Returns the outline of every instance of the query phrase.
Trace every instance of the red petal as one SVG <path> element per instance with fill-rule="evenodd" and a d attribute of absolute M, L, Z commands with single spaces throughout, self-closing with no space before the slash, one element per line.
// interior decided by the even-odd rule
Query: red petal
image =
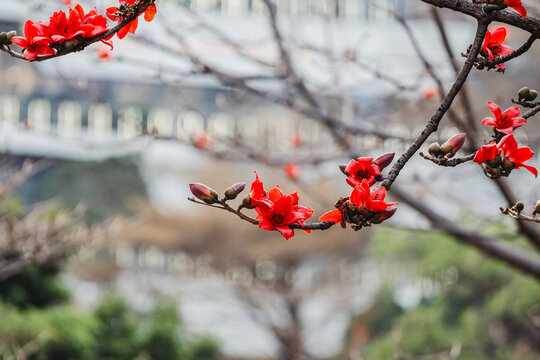
<path fill-rule="evenodd" d="M 512 120 L 512 127 L 515 128 L 521 127 L 523 125 L 527 123 L 527 120 L 523 118 L 515 118 L 513 119 Z"/>
<path fill-rule="evenodd" d="M 157 10 L 156 11 L 156 6 L 155 4 L 151 4 L 146 10 L 145 12 L 144 19 L 148 22 L 152 21 L 153 20 Z"/>
<path fill-rule="evenodd" d="M 530 159 L 534 156 L 534 152 L 528 147 L 525 147 L 517 149 L 509 154 L 509 159 L 516 164 L 521 164 Z"/>
<path fill-rule="evenodd" d="M 342 220 L 342 216 L 340 211 L 336 209 L 326 213 L 319 217 L 319 220 L 323 222 L 336 223 L 340 223 Z"/>
<path fill-rule="evenodd" d="M 267 218 L 263 218 L 259 223 L 259 228 L 264 230 L 273 231 L 276 229 L 276 228 L 272 222 Z"/>
<path fill-rule="evenodd" d="M 27 48 L 28 46 L 28 42 L 26 38 L 19 36 L 15 36 L 11 39 L 14 44 L 22 48 Z"/>
<path fill-rule="evenodd" d="M 499 44 L 502 44 L 504 41 L 507 35 L 507 30 L 505 27 L 501 27 L 494 30 L 491 35 L 491 42 L 495 42 Z"/>
<path fill-rule="evenodd" d="M 497 119 L 501 117 L 501 112 L 500 107 L 495 104 L 496 103 L 490 102 L 488 100 L 488 106 L 490 110 L 491 110 L 495 117 Z"/>
<path fill-rule="evenodd" d="M 511 107 L 505 110 L 502 114 L 503 117 L 513 118 L 519 116 L 520 114 L 520 109 L 516 106 L 512 107 Z"/>
<path fill-rule="evenodd" d="M 276 230 L 278 230 L 285 239 L 287 240 L 293 237 L 294 235 L 294 230 L 290 229 L 287 225 L 287 227 L 277 227 Z"/>
<path fill-rule="evenodd" d="M 536 169 L 536 168 L 527 165 L 521 164 L 521 167 L 523 167 L 528 170 L 536 177 L 538 177 L 538 173 Z"/>

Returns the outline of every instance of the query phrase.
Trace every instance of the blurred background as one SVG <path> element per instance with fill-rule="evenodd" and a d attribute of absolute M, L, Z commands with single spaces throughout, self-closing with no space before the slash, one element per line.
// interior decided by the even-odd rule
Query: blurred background
<path fill-rule="evenodd" d="M 268 188 L 278 183 L 287 194 L 298 190 L 301 204 L 315 208 L 314 219 L 333 208 L 335 200 L 351 192 L 337 166 L 349 160 L 323 123 L 295 101 L 294 80 L 280 74 L 284 62 L 278 45 L 286 45 L 297 74 L 328 113 L 346 123 L 368 129 L 353 139 L 359 156 L 377 156 L 386 152 L 402 153 L 441 102 L 436 79 L 447 88 L 455 78 L 452 62 L 458 63 L 474 36 L 475 24 L 469 19 L 447 11 L 439 11 L 454 59 L 445 51 L 432 9 L 416 0 L 278 0 L 275 23 L 262 0 L 157 0 L 158 14 L 151 24 L 141 20 L 136 35 L 114 41 L 114 51 L 101 44 L 79 53 L 40 63 L 23 62 L 2 53 L 0 63 L 0 355 L 6 359 L 540 359 L 540 287 L 537 282 L 429 228 L 429 223 L 403 203 L 390 222 L 357 232 L 336 228 L 307 235 L 299 232 L 289 241 L 227 214 L 188 202 L 189 183 L 202 182 L 221 192 L 236 182 L 252 183 L 255 169 Z M 409 163 L 399 178 L 406 190 L 458 221 L 519 244 L 514 223 L 497 210 L 506 203 L 479 168 L 471 163 L 450 171 L 417 158 Z M 472 103 L 468 114 L 480 121 L 491 114 L 485 102 L 491 100 L 506 109 L 520 86 L 540 87 L 539 48 L 509 63 L 505 74 L 474 70 L 467 85 Z M 26 19 L 45 20 L 55 11 L 68 8 L 64 1 L 2 0 L 0 15 L 0 31 L 21 30 Z M 540 195 L 529 173 L 512 172 L 512 187 L 530 208 Z M 533 117 L 525 131 L 516 132 L 519 143 L 537 149 L 540 131 Z M 449 118 L 433 140 L 444 140 L 460 132 Z M 86 10 L 96 7 L 101 14 L 116 1 L 80 1 Z M 508 44 L 517 49 L 528 35 L 511 29 Z M 525 4 L 531 16 L 539 16 L 538 5 L 532 0 Z M 276 23 L 284 37 L 280 43 L 272 31 Z M 488 138 L 488 130 L 479 129 L 478 137 Z M 463 112 L 462 104 L 455 104 L 455 113 Z"/>

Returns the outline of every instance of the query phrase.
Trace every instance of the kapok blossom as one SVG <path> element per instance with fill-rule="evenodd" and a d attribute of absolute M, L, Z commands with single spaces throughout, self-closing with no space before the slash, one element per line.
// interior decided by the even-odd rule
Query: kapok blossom
<path fill-rule="evenodd" d="M 349 198 L 342 199 L 336 205 L 337 209 L 326 213 L 318 219 L 322 222 L 341 223 L 342 227 L 345 227 L 345 222 L 351 217 L 350 212 L 353 212 L 352 217 L 358 213 L 366 216 L 366 212 L 378 223 L 390 218 L 395 212 L 397 208 L 391 208 L 391 206 L 399 204 L 397 202 L 387 203 L 384 200 L 386 196 L 386 187 L 381 187 L 371 192 L 369 183 L 365 179 L 354 188 Z M 351 210 L 351 204 L 353 207 Z"/>
<path fill-rule="evenodd" d="M 503 27 L 500 27 L 491 32 L 487 30 L 484 41 L 482 50 L 483 54 L 489 58 L 489 60 L 493 60 L 497 57 L 505 56 L 513 52 L 512 48 L 504 44 L 503 43 L 507 36 L 507 29 Z M 497 64 L 496 67 L 504 71 L 505 69 L 505 64 L 504 63 L 500 64 Z"/>
<path fill-rule="evenodd" d="M 134 5 L 137 0 L 120 0 L 120 7 L 110 7 L 106 9 L 106 13 L 107 17 L 112 20 L 120 23 L 123 19 L 123 14 L 121 10 L 125 5 Z M 138 18 L 136 18 L 124 26 L 117 34 L 118 38 L 122 39 L 129 33 L 134 34 L 138 27 Z M 152 21 L 157 11 L 155 4 L 150 4 L 147 8 L 144 13 L 144 19 L 148 22 Z"/>
<path fill-rule="evenodd" d="M 30 61 L 34 60 L 39 56 L 55 55 L 54 49 L 50 45 L 50 40 L 45 32 L 45 28 L 43 24 L 35 23 L 30 20 L 26 21 L 24 31 L 25 37 L 15 36 L 12 39 L 12 43 L 24 49 L 24 55 L 26 59 Z"/>
<path fill-rule="evenodd" d="M 491 161 L 495 159 L 499 154 L 500 156 L 501 151 L 497 144 L 495 142 L 491 142 L 491 143 L 484 145 L 482 145 L 480 149 L 476 152 L 475 156 L 473 159 L 473 161 L 479 164 L 485 163 L 487 161 Z"/>
<path fill-rule="evenodd" d="M 14 44 L 23 48 L 25 58 L 30 61 L 34 60 L 39 56 L 55 55 L 55 49 L 59 49 L 63 44 L 68 42 L 72 45 L 76 43 L 80 38 L 94 37 L 100 35 L 108 30 L 106 18 L 100 15 L 94 10 L 86 14 L 81 6 L 77 5 L 74 9 L 69 8 L 69 16 L 63 11 L 57 11 L 50 17 L 48 22 L 33 22 L 29 20 L 26 22 L 24 31 L 25 37 L 16 36 L 11 39 Z M 112 47 L 112 45 L 104 40 L 101 40 L 106 44 Z"/>
<path fill-rule="evenodd" d="M 249 199 L 249 207 L 259 207 L 264 209 L 268 209 L 272 206 L 272 202 L 268 198 L 268 193 L 265 191 L 263 182 L 259 179 L 258 174 L 255 170 L 256 179 L 251 185 L 251 189 L 248 195 L 247 199 Z"/>
<path fill-rule="evenodd" d="M 527 17 L 527 12 L 525 8 L 522 4 L 522 0 L 504 0 L 503 3 L 505 5 L 512 8 L 520 14 L 523 18 Z"/>
<path fill-rule="evenodd" d="M 488 102 L 488 106 L 496 118 L 487 117 L 483 119 L 482 124 L 484 125 L 493 126 L 498 132 L 506 134 L 512 134 L 514 129 L 522 126 L 527 123 L 526 119 L 517 117 L 520 115 L 520 110 L 517 106 L 511 107 L 506 110 L 502 113 L 500 107 L 495 104 L 491 102 Z"/>
<path fill-rule="evenodd" d="M 297 181 L 300 175 L 300 166 L 294 163 L 288 163 L 284 165 L 284 170 L 289 179 L 293 181 Z"/>
<path fill-rule="evenodd" d="M 193 135 L 192 141 L 194 146 L 199 149 L 202 150 L 207 150 L 210 142 L 209 136 L 207 132 L 203 131 Z"/>
<path fill-rule="evenodd" d="M 518 169 L 522 167 L 528 170 L 536 177 L 538 176 L 538 172 L 534 167 L 524 164 L 524 162 L 529 160 L 534 156 L 534 152 L 528 147 L 519 148 L 513 134 L 505 136 L 500 142 L 499 145 L 501 149 L 504 153 L 504 158 L 508 158 L 514 165 L 513 169 Z"/>
<path fill-rule="evenodd" d="M 371 187 L 377 180 L 376 179 L 381 176 L 381 170 L 390 164 L 394 157 L 394 153 L 389 153 L 381 156 L 374 160 L 370 157 L 361 157 L 356 160 L 351 160 L 343 171 L 348 177 L 346 181 L 350 186 L 354 187 L 361 183 L 365 179 Z"/>
<path fill-rule="evenodd" d="M 304 225 L 306 219 L 310 218 L 313 214 L 313 209 L 298 205 L 299 199 L 298 194 L 295 192 L 289 195 L 284 195 L 278 185 L 270 190 L 265 198 L 263 207 L 258 206 L 254 209 L 258 212 L 259 228 L 271 231 L 279 231 L 283 237 L 287 240 L 294 236 L 294 230 L 288 225 L 295 224 Z M 257 181 L 262 188 L 262 183 L 257 177 Z M 310 230 L 303 230 L 310 233 Z"/>

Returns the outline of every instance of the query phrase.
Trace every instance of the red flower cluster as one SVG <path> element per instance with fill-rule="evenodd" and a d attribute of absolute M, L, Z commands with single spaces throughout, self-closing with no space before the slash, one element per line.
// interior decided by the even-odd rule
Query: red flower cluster
<path fill-rule="evenodd" d="M 373 185 L 381 175 L 381 170 L 388 166 L 393 160 L 395 153 L 387 153 L 375 159 L 366 157 L 361 157 L 356 160 L 351 160 L 343 171 L 348 177 L 346 181 L 350 186 L 354 187 L 361 183 L 363 180 L 367 180 L 369 186 Z"/>
<path fill-rule="evenodd" d="M 511 107 L 502 113 L 499 107 L 492 102 L 488 102 L 488 106 L 496 118 L 485 118 L 481 123 L 485 125 L 493 126 L 496 131 L 495 137 L 501 134 L 508 134 L 500 140 L 498 144 L 494 141 L 482 146 L 476 153 L 473 161 L 479 164 L 487 164 L 486 172 L 489 176 L 496 175 L 495 177 L 504 176 L 508 176 L 513 169 L 517 169 L 524 167 L 537 177 L 538 173 L 535 168 L 524 164 L 524 162 L 532 158 L 534 152 L 528 147 L 519 148 L 513 134 L 513 130 L 527 123 L 526 119 L 517 117 L 520 113 L 519 107 Z M 502 152 L 504 156 L 500 156 Z"/>
<path fill-rule="evenodd" d="M 313 209 L 298 205 L 299 199 L 297 192 L 285 196 L 277 185 L 268 192 L 264 190 L 263 182 L 259 178 L 255 171 L 256 179 L 252 184 L 248 199 L 251 207 L 254 207 L 258 214 L 259 224 L 259 228 L 271 231 L 279 231 L 285 239 L 289 239 L 294 236 L 294 230 L 288 225 L 295 224 L 304 225 L 305 220 L 309 218 L 313 215 Z M 303 230 L 309 233 L 309 230 Z"/>
<path fill-rule="evenodd" d="M 82 6 L 78 5 L 73 9 L 69 8 L 69 16 L 63 11 L 56 12 L 51 16 L 47 22 L 35 22 L 28 20 L 25 24 L 25 37 L 17 36 L 13 37 L 12 42 L 24 49 L 24 57 L 30 61 L 34 60 L 39 56 L 55 55 L 55 49 L 61 49 L 75 46 L 80 38 L 88 38 L 95 37 L 107 31 L 107 21 L 105 17 L 98 15 L 95 9 L 85 14 Z"/>
<path fill-rule="evenodd" d="M 350 185 L 354 187 L 350 197 L 340 199 L 335 205 L 336 209 L 326 213 L 319 218 L 320 221 L 331 223 L 340 223 L 344 229 L 347 223 L 353 224 L 353 228 L 358 229 L 364 226 L 369 226 L 374 223 L 377 224 L 391 217 L 395 212 L 397 208 L 389 208 L 398 203 L 386 203 L 384 200 L 386 196 L 386 187 L 380 187 L 372 192 L 370 188 L 375 182 L 380 180 L 381 175 L 381 170 L 388 166 L 393 160 L 395 153 L 388 153 L 378 157 L 377 159 L 362 157 L 355 160 L 351 160 L 347 165 L 340 166 L 344 174 L 348 176 L 346 181 Z"/>
<path fill-rule="evenodd" d="M 114 21 L 119 22 L 123 20 L 126 12 L 126 5 L 134 5 L 137 0 L 120 0 L 120 7 L 111 7 L 106 9 L 106 14 L 108 18 Z M 122 39 L 129 33 L 134 34 L 138 26 L 138 18 L 135 19 L 122 28 L 117 34 L 118 38 Z M 157 10 L 155 4 L 150 4 L 144 13 L 144 19 L 148 22 L 153 20 Z"/>
<path fill-rule="evenodd" d="M 501 108 L 492 102 L 488 102 L 488 106 L 496 118 L 487 117 L 483 119 L 482 124 L 484 125 L 493 126 L 498 132 L 506 134 L 512 134 L 514 129 L 518 128 L 527 123 L 526 119 L 517 117 L 520 115 L 520 110 L 517 106 L 511 107 L 501 113 Z"/>
<path fill-rule="evenodd" d="M 326 213 L 319 218 L 319 221 L 335 223 L 341 223 L 341 227 L 345 227 L 345 220 L 350 217 L 349 212 L 359 212 L 362 214 L 368 215 L 373 218 L 373 223 L 379 223 L 391 217 L 395 213 L 396 208 L 388 208 L 399 203 L 395 202 L 387 204 L 384 200 L 386 196 L 386 188 L 380 187 L 371 192 L 369 182 L 365 179 L 354 188 L 349 198 L 350 202 L 347 206 L 338 206 L 339 208 Z M 351 209 L 350 205 L 355 206 Z"/>
<path fill-rule="evenodd" d="M 489 60 L 493 60 L 497 57 L 505 56 L 513 52 L 512 48 L 504 44 L 503 43 L 506 38 L 507 34 L 507 29 L 503 27 L 500 27 L 491 32 L 487 30 L 484 41 L 482 50 L 483 54 L 489 58 Z M 495 65 L 497 68 L 503 71 L 505 70 L 505 63 Z"/>

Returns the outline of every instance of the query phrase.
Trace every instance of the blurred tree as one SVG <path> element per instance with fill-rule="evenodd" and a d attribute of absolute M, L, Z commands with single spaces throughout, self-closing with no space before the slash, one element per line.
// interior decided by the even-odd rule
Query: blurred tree
<path fill-rule="evenodd" d="M 99 322 L 99 332 L 97 335 L 97 348 L 96 352 L 100 359 L 109 359 L 113 360 L 133 359 L 139 352 L 142 346 L 142 339 L 138 332 L 138 321 L 132 317 L 124 300 L 118 296 L 110 294 L 104 297 L 101 303 L 94 313 Z"/>
<path fill-rule="evenodd" d="M 60 270 L 56 264 L 49 264 L 43 265 L 29 264 L 22 269 L 19 273 L 5 280 L 0 280 L 0 300 L 6 303 L 14 305 L 20 308 L 35 307 L 45 307 L 61 303 L 65 301 L 69 298 L 69 294 L 61 284 L 57 276 Z"/>
<path fill-rule="evenodd" d="M 377 239 L 373 243 L 372 252 L 377 255 L 392 259 L 393 265 L 408 269 L 413 276 L 421 296 L 419 304 L 411 310 L 399 309 L 394 299 L 398 298 L 398 293 L 385 288 L 369 311 L 355 318 L 354 323 L 367 325 L 370 330 L 371 341 L 365 346 L 366 359 L 389 359 L 397 355 L 401 359 L 415 359 L 436 354 L 439 358 L 476 360 L 499 359 L 531 360 L 540 358 L 540 285 L 531 278 L 517 274 L 499 263 L 485 259 L 478 253 L 449 240 L 448 236 L 431 232 L 424 233 L 386 229 L 377 233 Z M 395 290 L 403 278 L 395 279 L 387 284 Z"/>

